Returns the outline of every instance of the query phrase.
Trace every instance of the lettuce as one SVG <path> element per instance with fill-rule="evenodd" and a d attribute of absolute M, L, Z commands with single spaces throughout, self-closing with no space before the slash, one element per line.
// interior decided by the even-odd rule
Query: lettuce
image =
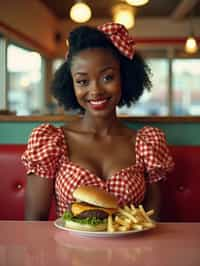
<path fill-rule="evenodd" d="M 80 218 L 74 217 L 70 211 L 65 211 L 62 217 L 62 218 L 64 221 L 69 220 L 82 224 L 87 224 L 94 225 L 94 226 L 99 224 L 106 223 L 107 221 L 107 219 L 104 219 L 104 220 L 94 217 Z"/>

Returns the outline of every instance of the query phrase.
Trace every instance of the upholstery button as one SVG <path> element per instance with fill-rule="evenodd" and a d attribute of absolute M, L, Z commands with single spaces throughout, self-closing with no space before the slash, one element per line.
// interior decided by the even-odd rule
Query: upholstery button
<path fill-rule="evenodd" d="M 17 184 L 16 187 L 19 191 L 20 190 L 22 189 L 22 184 Z"/>
<path fill-rule="evenodd" d="M 177 190 L 181 192 L 184 191 L 185 187 L 184 189 L 184 186 L 181 185 L 177 188 L 179 189 Z"/>

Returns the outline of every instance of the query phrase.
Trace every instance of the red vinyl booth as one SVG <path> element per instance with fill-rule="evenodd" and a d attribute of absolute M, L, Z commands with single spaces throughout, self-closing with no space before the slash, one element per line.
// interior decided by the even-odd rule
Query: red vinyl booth
<path fill-rule="evenodd" d="M 167 180 L 162 187 L 163 199 L 162 217 L 162 221 L 175 222 L 200 222 L 200 210 L 199 212 L 200 201 L 200 146 L 171 146 L 170 148 L 176 164 L 175 169 L 169 176 Z M 24 191 L 26 179 L 25 169 L 21 162 L 21 155 L 25 149 L 26 145 L 22 144 L 18 145 L 17 144 L 5 145 L 0 144 L 0 149 L 0 220 L 20 220 L 24 219 Z M 49 218 L 51 220 L 55 219 L 55 205 L 53 200 Z"/>
<path fill-rule="evenodd" d="M 0 187 L 0 220 L 24 220 L 24 193 L 26 181 L 26 176 L 25 169 L 21 161 L 21 156 L 27 146 L 24 144 L 16 145 L 18 144 L 6 144 L 4 145 L 0 144 Z M 52 206 L 50 211 L 49 220 L 53 220 L 56 218 L 55 211 L 55 203 L 56 202 L 52 201 Z"/>

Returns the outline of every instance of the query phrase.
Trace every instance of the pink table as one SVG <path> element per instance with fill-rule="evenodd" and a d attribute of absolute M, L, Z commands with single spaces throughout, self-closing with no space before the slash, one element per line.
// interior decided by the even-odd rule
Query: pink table
<path fill-rule="evenodd" d="M 13 221 L 0 221 L 0 266 L 70 266 L 105 266 L 109 265 L 122 266 L 173 266 L 177 265 L 186 266 L 200 266 L 200 223 L 179 223 L 159 224 L 157 228 L 147 232 L 139 233 L 129 236 L 117 238 L 95 238 L 81 237 L 59 229 L 55 228 L 52 222 L 35 222 Z"/>

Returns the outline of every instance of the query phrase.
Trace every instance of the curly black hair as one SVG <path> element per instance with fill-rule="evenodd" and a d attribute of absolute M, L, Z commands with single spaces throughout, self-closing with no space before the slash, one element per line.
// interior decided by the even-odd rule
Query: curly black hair
<path fill-rule="evenodd" d="M 68 55 L 66 60 L 60 67 L 56 72 L 52 84 L 52 91 L 54 96 L 58 101 L 59 104 L 64 106 L 65 110 L 77 110 L 75 109 L 83 110 L 79 104 L 76 99 L 74 91 L 73 82 L 70 69 L 72 63 L 73 57 L 83 50 L 93 48 L 100 48 L 107 49 L 118 59 L 120 63 L 120 67 L 122 87 L 122 95 L 118 106 L 122 106 L 125 105 L 130 106 L 131 104 L 136 102 L 143 93 L 144 89 L 150 90 L 151 86 L 150 75 L 151 72 L 148 66 L 144 61 L 142 57 L 136 52 L 131 60 L 123 55 L 113 44 L 104 33 L 96 28 L 88 26 L 80 26 L 71 32 L 69 36 L 69 48 Z"/>

